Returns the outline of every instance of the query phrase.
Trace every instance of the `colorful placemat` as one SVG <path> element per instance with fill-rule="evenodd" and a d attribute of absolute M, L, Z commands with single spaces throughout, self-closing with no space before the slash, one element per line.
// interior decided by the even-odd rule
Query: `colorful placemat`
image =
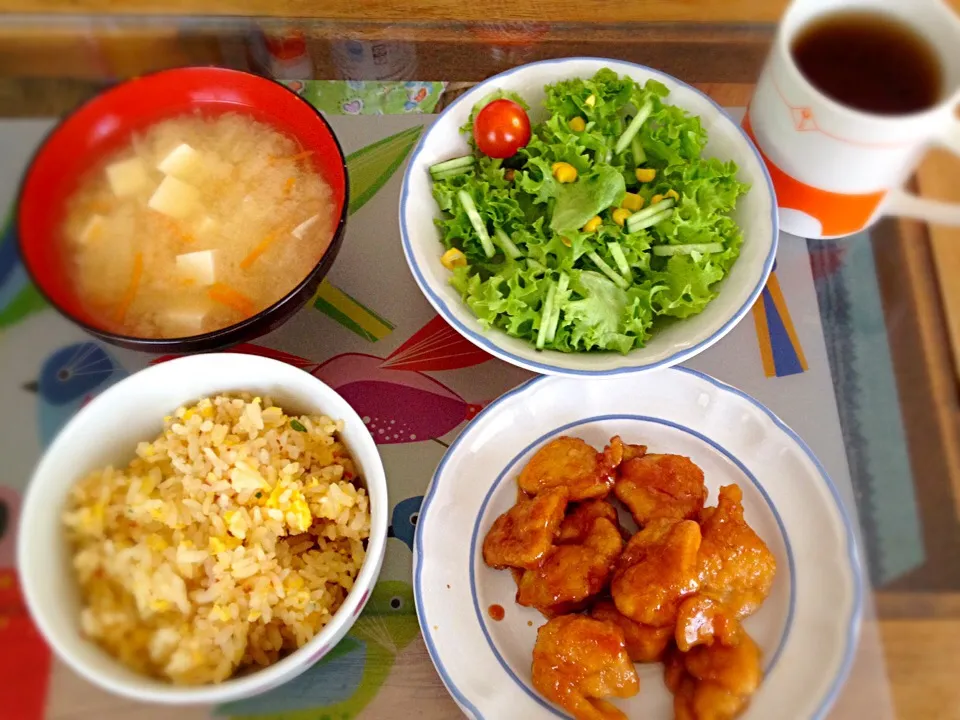
<path fill-rule="evenodd" d="M 442 95 L 446 82 L 399 82 L 290 80 L 283 82 L 325 113 L 349 115 L 419 114 L 433 112 Z"/>
<path fill-rule="evenodd" d="M 181 720 L 214 717 L 313 720 L 419 715 L 445 719 L 456 713 L 426 655 L 416 622 L 411 587 L 411 544 L 421 497 L 447 445 L 483 406 L 530 375 L 490 357 L 460 337 L 437 316 L 419 292 L 405 265 L 395 220 L 403 162 L 432 117 L 413 113 L 337 117 L 331 112 L 355 89 L 344 83 L 327 113 L 349 158 L 352 201 L 346 239 L 337 262 L 313 301 L 279 330 L 235 350 L 276 357 L 307 370 L 336 389 L 354 406 L 374 434 L 386 467 L 392 502 L 390 535 L 383 571 L 366 611 L 338 648 L 298 679 L 267 695 L 222 707 L 177 709 Z M 13 232 L 6 232 L 0 254 L 0 402 L 17 411 L 0 434 L 0 453 L 5 465 L 0 492 L 0 613 L 8 622 L 0 627 L 0 703 L 4 718 L 166 718 L 170 710 L 118 700 L 85 683 L 51 656 L 31 625 L 17 591 L 13 552 L 19 499 L 41 450 L 69 417 L 100 391 L 157 359 L 102 344 L 79 331 L 37 299 L 16 259 Z M 741 323 L 722 341 L 690 363 L 764 401 L 803 436 L 823 461 L 855 516 L 855 506 L 810 261 L 804 240 L 783 236 L 777 262 L 776 279 L 764 317 Z M 892 717 L 875 629 L 867 628 L 845 696 L 865 697 L 870 718 Z M 51 121 L 0 123 L 0 201 L 12 199 L 19 174 Z M 777 363 L 791 352 L 803 363 Z"/>

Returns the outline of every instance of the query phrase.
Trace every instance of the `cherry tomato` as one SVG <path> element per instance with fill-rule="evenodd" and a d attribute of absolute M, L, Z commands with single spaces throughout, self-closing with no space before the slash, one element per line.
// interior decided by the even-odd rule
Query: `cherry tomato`
<path fill-rule="evenodd" d="M 524 147 L 529 142 L 531 133 L 529 118 L 521 106 L 509 99 L 499 99 L 491 102 L 481 109 L 474 121 L 473 135 L 478 149 L 491 158 L 508 158 L 513 156 L 519 148 Z"/>

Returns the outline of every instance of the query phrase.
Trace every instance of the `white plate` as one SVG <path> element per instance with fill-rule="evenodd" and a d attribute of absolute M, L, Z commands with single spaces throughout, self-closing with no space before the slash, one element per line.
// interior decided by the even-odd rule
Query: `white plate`
<path fill-rule="evenodd" d="M 468 716 L 493 720 L 568 717 L 533 690 L 529 675 L 536 629 L 546 621 L 536 611 L 514 603 L 516 586 L 509 572 L 492 570 L 483 563 L 479 547 L 493 520 L 516 501 L 516 475 L 538 447 L 559 434 L 577 435 L 599 448 L 615 433 L 626 441 L 646 443 L 653 451 L 688 455 L 704 470 L 711 504 L 715 504 L 719 486 L 735 482 L 741 486 L 746 517 L 776 557 L 778 570 L 770 597 L 744 625 L 761 648 L 766 676 L 743 718 L 822 718 L 830 707 L 848 671 L 859 628 L 862 594 L 858 555 L 852 528 L 833 483 L 801 439 L 761 404 L 733 388 L 692 370 L 676 368 L 609 379 L 536 378 L 497 400 L 473 420 L 448 451 L 435 474 L 420 512 L 414 551 L 415 598 L 420 622 L 431 657 L 449 691 Z M 661 664 L 639 665 L 641 692 L 632 699 L 614 702 L 632 718 L 672 719 L 672 700 L 663 683 Z M 493 603 L 506 609 L 503 621 L 492 621 L 486 609 Z"/>
<path fill-rule="evenodd" d="M 409 161 L 402 185 L 399 219 L 404 252 L 417 284 L 440 315 L 470 341 L 505 361 L 538 373 L 570 375 L 605 375 L 673 365 L 700 353 L 729 332 L 750 308 L 762 290 L 773 264 L 778 236 L 776 204 L 771 181 L 759 153 L 739 126 L 706 95 L 669 75 L 641 65 L 599 58 L 571 58 L 545 61 L 518 67 L 482 82 L 451 104 L 422 137 Z M 699 116 L 709 136 L 704 156 L 736 161 L 739 167 L 738 180 L 752 184 L 752 190 L 739 200 L 734 216 L 744 235 L 741 256 L 721 284 L 719 294 L 701 313 L 661 329 L 646 345 L 625 355 L 617 353 L 567 353 L 535 350 L 529 343 L 496 330 L 486 331 L 449 283 L 449 272 L 439 263 L 442 249 L 434 220 L 440 214 L 432 195 L 428 167 L 470 151 L 458 128 L 468 120 L 473 104 L 495 89 L 514 90 L 529 103 L 532 122 L 543 119 L 544 86 L 562 79 L 592 76 L 604 66 L 643 83 L 652 77 L 671 89 L 667 100 Z"/>

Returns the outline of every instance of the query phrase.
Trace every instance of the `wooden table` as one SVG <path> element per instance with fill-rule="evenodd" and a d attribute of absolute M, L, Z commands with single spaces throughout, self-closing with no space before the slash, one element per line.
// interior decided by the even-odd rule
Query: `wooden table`
<path fill-rule="evenodd" d="M 249 67 L 251 40 L 262 33 L 302 36 L 317 79 L 345 77 L 331 48 L 346 39 L 403 48 L 416 62 L 399 72 L 402 79 L 441 80 L 469 84 L 517 64 L 550 57 L 593 55 L 616 57 L 654 66 L 695 84 L 726 106 L 745 106 L 785 2 L 756 0 L 603 2 L 599 0 L 496 0 L 482 4 L 449 0 L 413 0 L 408 3 L 293 0 L 138 0 L 118 8 L 109 0 L 0 0 L 0 12 L 16 13 L 0 24 L 0 118 L 59 114 L 106 83 L 159 68 L 194 63 Z M 908 573 L 873 589 L 898 718 L 960 718 L 960 684 L 955 676 L 960 656 L 960 468 L 960 285 L 953 281 L 960 266 L 960 231 L 927 227 L 913 222 L 887 221 L 872 236 L 873 253 L 921 523 L 926 561 Z M 956 200 L 960 194 L 960 163 L 937 152 L 928 157 L 917 175 L 918 188 L 927 195 Z M 371 708 L 369 717 L 390 717 L 400 708 Z M 443 696 L 442 687 L 434 681 L 429 695 Z M 403 711 L 415 709 L 417 697 Z M 316 18 L 294 22 L 289 17 Z"/>

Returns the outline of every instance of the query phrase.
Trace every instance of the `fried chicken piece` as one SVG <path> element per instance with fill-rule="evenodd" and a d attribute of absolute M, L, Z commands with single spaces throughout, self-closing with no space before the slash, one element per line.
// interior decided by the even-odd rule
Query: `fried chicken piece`
<path fill-rule="evenodd" d="M 698 720 L 693 705 L 693 701 L 696 684 L 692 677 L 687 674 L 682 666 L 682 659 L 681 662 L 681 674 L 676 682 L 677 687 L 674 691 L 674 720 Z"/>
<path fill-rule="evenodd" d="M 623 450 L 622 463 L 632 459 L 642 457 L 647 453 L 647 446 L 635 444 L 623 444 Z"/>
<path fill-rule="evenodd" d="M 697 591 L 697 552 L 700 545 L 700 529 L 696 522 L 657 518 L 632 537 L 618 562 L 611 585 L 611 594 L 618 611 L 636 622 L 655 627 L 674 627 L 679 605 L 684 597 Z"/>
<path fill-rule="evenodd" d="M 759 685 L 762 675 L 759 649 L 736 620 L 732 620 L 736 627 L 727 644 L 720 640 L 710 645 L 698 645 L 685 654 L 674 646 L 665 660 L 665 682 L 674 695 L 675 720 L 731 720 L 739 714 Z"/>
<path fill-rule="evenodd" d="M 730 646 L 719 642 L 710 645 L 698 645 L 685 654 L 684 662 L 687 672 L 697 680 L 714 683 L 731 693 L 742 696 L 748 696 L 756 691 L 761 679 L 760 652 L 756 644 L 744 630 L 738 629 L 736 642 Z"/>
<path fill-rule="evenodd" d="M 590 530 L 581 542 L 558 545 L 551 550 L 540 568 L 527 570 L 520 579 L 516 598 L 519 605 L 534 607 L 548 617 L 581 609 L 587 600 L 606 589 L 615 564 L 623 548 L 623 542 L 618 528 L 606 518 L 601 517 L 594 519 Z"/>
<path fill-rule="evenodd" d="M 666 686 L 672 693 L 677 694 L 681 686 L 681 681 L 688 676 L 684 662 L 684 654 L 674 645 L 669 645 L 663 656 L 664 672 L 664 681 Z"/>
<path fill-rule="evenodd" d="M 600 600 L 590 608 L 590 616 L 598 620 L 609 622 L 617 626 L 623 631 L 628 654 L 633 662 L 644 663 L 660 661 L 673 636 L 673 630 L 670 626 L 656 628 L 633 621 L 620 613 L 612 601 L 608 600 Z"/>
<path fill-rule="evenodd" d="M 574 505 L 561 524 L 559 534 L 556 540 L 558 544 L 573 542 L 580 544 L 593 527 L 593 521 L 597 518 L 604 518 L 608 520 L 619 529 L 619 520 L 616 508 L 608 502 L 601 500 L 590 500 Z"/>
<path fill-rule="evenodd" d="M 744 631 L 736 645 L 728 646 L 719 643 L 709 646 L 703 645 L 693 648 L 684 659 L 686 670 L 695 681 L 691 701 L 693 716 L 696 720 L 732 720 L 746 705 L 751 695 L 756 691 L 762 677 L 759 649 L 751 638 Z"/>
<path fill-rule="evenodd" d="M 568 495 L 566 487 L 550 488 L 534 498 L 521 499 L 509 510 L 494 521 L 483 542 L 483 555 L 485 563 L 494 568 L 516 567 L 528 569 L 539 567 L 551 548 L 564 516 Z"/>
<path fill-rule="evenodd" d="M 714 682 L 694 682 L 691 703 L 694 720 L 733 720 L 746 706 L 749 696 L 741 696 L 730 692 Z"/>
<path fill-rule="evenodd" d="M 679 606 L 675 634 L 675 641 L 680 651 L 685 652 L 698 645 L 710 645 L 716 640 L 726 645 L 736 644 L 740 630 L 740 625 L 733 613 L 711 597 L 700 594 L 687 597 Z"/>
<path fill-rule="evenodd" d="M 518 479 L 519 488 L 532 496 L 550 488 L 565 485 L 569 490 L 569 501 L 576 501 L 593 498 L 604 498 L 609 494 L 614 482 L 614 473 L 622 458 L 623 445 L 619 437 L 614 437 L 602 453 L 598 453 L 591 445 L 578 438 L 563 436 L 552 441 L 537 451 L 521 472 Z"/>
<path fill-rule="evenodd" d="M 654 518 L 663 517 L 679 520 L 697 519 L 707 495 L 702 470 L 688 458 L 684 456 L 667 454 L 650 454 L 621 463 L 613 493 L 629 508 L 637 523 L 642 527 Z"/>
<path fill-rule="evenodd" d="M 639 678 L 625 648 L 623 633 L 617 626 L 580 615 L 566 615 L 551 620 L 539 628 L 533 653 L 532 680 L 534 687 L 549 700 L 556 703 L 569 712 L 578 720 L 626 720 L 626 716 L 612 705 L 600 699 L 606 697 L 631 697 L 639 691 Z"/>
<path fill-rule="evenodd" d="M 767 546 L 746 522 L 743 515 L 742 492 L 738 485 L 721 486 L 717 508 L 705 508 L 701 516 L 702 541 L 698 561 L 698 576 L 702 592 L 717 599 L 738 618 L 746 617 L 756 611 L 769 594 L 776 571 L 776 561 Z"/>

